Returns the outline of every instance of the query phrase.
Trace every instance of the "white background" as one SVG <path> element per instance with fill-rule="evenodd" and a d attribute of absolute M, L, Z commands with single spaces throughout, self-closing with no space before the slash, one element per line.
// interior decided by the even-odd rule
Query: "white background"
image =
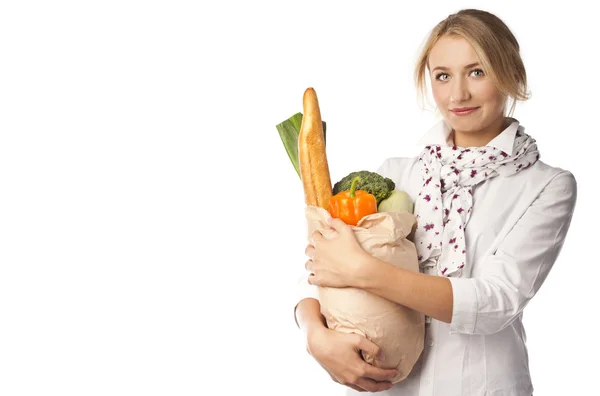
<path fill-rule="evenodd" d="M 356 169 L 375 169 L 388 156 L 415 156 L 420 150 L 416 143 L 435 121 L 435 113 L 419 109 L 411 76 L 417 52 L 428 31 L 447 15 L 466 7 L 484 8 L 503 18 L 520 41 L 533 99 L 517 108 L 516 116 L 537 141 L 544 162 L 572 171 L 578 180 L 579 198 L 567 242 L 549 278 L 525 312 L 532 375 L 537 395 L 591 394 L 597 387 L 597 363 L 600 347 L 594 322 L 598 313 L 597 196 L 598 121 L 597 18 L 587 1 L 535 4 L 523 1 L 436 1 L 410 2 L 306 1 L 136 1 L 4 1 L 0 7 L 0 395 L 340 395 L 344 393 L 304 350 L 304 341 L 293 320 L 294 283 L 304 264 L 305 231 L 302 187 L 286 155 L 275 125 L 302 109 L 302 95 L 307 86 L 315 87 L 328 128 L 328 156 L 333 181 Z"/>

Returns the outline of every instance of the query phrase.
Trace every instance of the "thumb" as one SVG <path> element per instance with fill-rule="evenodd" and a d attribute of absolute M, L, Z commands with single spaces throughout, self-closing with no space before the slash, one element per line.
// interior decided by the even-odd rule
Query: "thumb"
<path fill-rule="evenodd" d="M 357 335 L 358 337 L 358 343 L 357 345 L 358 349 L 363 351 L 367 353 L 373 357 L 374 358 L 378 357 L 380 350 L 379 346 L 378 346 L 374 343 L 363 336 Z"/>
<path fill-rule="evenodd" d="M 327 220 L 328 225 L 339 233 L 347 232 L 350 230 L 350 226 L 348 225 L 342 220 L 338 218 L 333 217 L 329 217 Z"/>

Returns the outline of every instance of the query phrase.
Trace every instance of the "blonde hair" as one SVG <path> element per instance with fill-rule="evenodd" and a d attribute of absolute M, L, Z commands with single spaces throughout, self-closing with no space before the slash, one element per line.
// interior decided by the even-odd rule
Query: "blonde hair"
<path fill-rule="evenodd" d="M 488 12 L 475 9 L 463 9 L 441 21 L 430 33 L 422 48 L 417 60 L 414 75 L 418 97 L 422 100 L 426 92 L 426 72 L 429 67 L 428 60 L 430 52 L 436 43 L 444 36 L 460 36 L 470 43 L 480 60 L 485 73 L 490 77 L 503 96 L 512 100 L 509 116 L 513 115 L 517 100 L 524 101 L 529 99 L 530 95 L 527 91 L 527 79 L 525 67 L 521 57 L 519 44 L 510 30 L 500 18 Z"/>

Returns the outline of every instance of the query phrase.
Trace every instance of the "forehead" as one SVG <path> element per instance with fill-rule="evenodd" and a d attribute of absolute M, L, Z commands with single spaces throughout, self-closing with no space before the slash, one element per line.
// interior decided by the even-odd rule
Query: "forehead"
<path fill-rule="evenodd" d="M 428 61 L 430 69 L 442 66 L 451 69 L 461 70 L 465 66 L 473 63 L 480 62 L 480 60 L 471 44 L 465 38 L 454 36 L 444 36 L 434 45 L 429 54 Z"/>

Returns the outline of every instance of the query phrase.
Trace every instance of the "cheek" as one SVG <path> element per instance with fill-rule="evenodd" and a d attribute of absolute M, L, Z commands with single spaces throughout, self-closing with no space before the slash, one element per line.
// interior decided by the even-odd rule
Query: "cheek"
<path fill-rule="evenodd" d="M 443 86 L 437 85 L 439 86 L 434 86 L 432 89 L 433 96 L 435 101 L 438 106 L 439 107 L 443 108 L 448 103 L 449 97 L 448 93 L 446 92 L 447 90 Z"/>
<path fill-rule="evenodd" d="M 478 92 L 479 101 L 480 100 L 492 108 L 501 107 L 502 99 L 500 92 L 493 85 L 485 84 L 487 85 L 480 86 Z"/>

